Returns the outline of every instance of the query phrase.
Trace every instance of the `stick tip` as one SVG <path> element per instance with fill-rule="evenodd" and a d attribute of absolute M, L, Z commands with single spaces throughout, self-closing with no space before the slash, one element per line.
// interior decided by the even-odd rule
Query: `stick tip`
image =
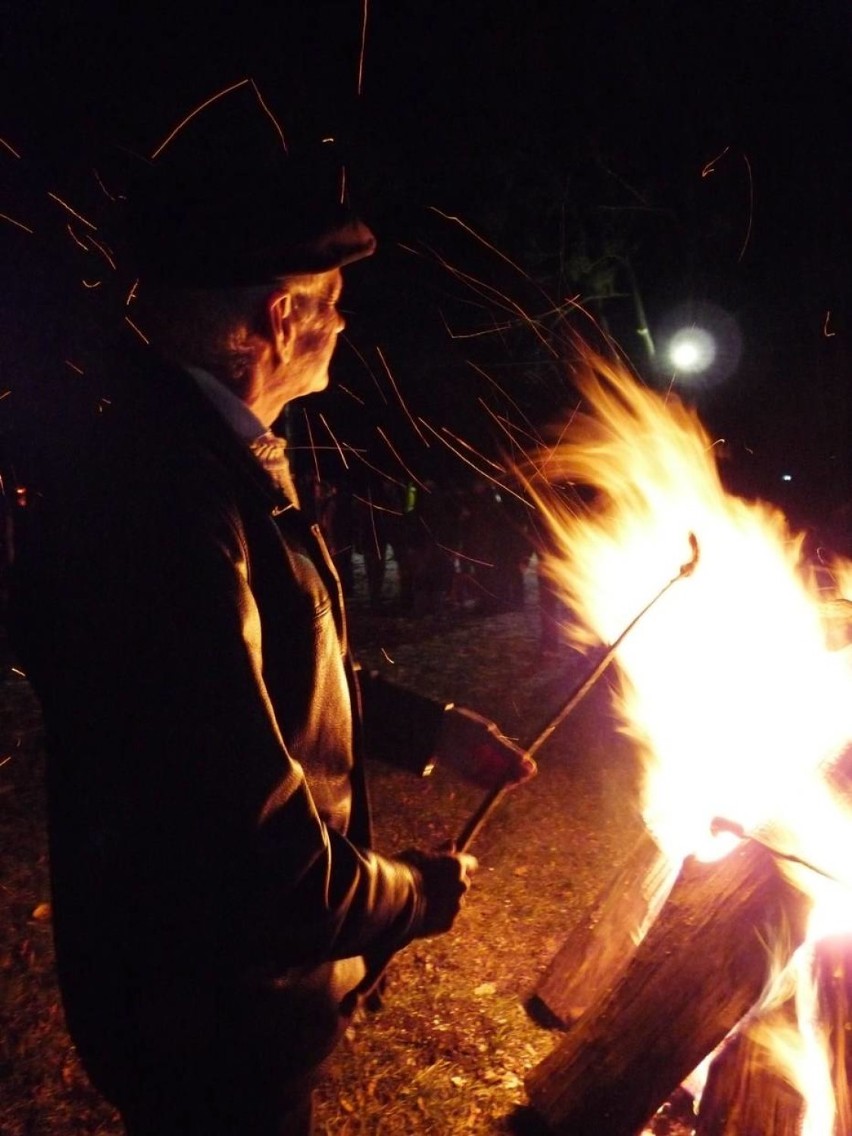
<path fill-rule="evenodd" d="M 700 546 L 696 534 L 691 531 L 688 534 L 688 539 L 692 555 L 689 561 L 683 564 L 680 570 L 680 576 L 686 576 L 691 575 L 694 571 L 698 563 L 700 556 Z"/>

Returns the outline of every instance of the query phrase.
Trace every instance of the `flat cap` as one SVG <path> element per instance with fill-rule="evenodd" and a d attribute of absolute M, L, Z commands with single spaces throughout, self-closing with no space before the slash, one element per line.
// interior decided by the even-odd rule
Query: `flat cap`
<path fill-rule="evenodd" d="M 126 233 L 136 271 L 143 280 L 174 286 L 207 287 L 249 286 L 270 283 L 283 275 L 321 273 L 371 255 L 376 245 L 374 234 L 355 215 L 343 191 L 344 171 L 336 146 L 329 142 L 288 149 L 250 90 L 210 106 L 191 121 L 145 167 L 129 191 L 126 209 Z"/>

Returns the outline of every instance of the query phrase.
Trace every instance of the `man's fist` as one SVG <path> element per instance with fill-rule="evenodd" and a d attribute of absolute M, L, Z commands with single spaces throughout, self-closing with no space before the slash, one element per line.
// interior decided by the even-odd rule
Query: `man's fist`
<path fill-rule="evenodd" d="M 410 866 L 421 879 L 421 896 L 424 906 L 423 915 L 418 937 L 426 937 L 444 933 L 450 930 L 460 910 L 465 895 L 471 884 L 471 877 L 478 865 L 476 858 L 466 853 L 439 852 L 429 853 L 411 849 L 399 854 L 398 858 Z"/>

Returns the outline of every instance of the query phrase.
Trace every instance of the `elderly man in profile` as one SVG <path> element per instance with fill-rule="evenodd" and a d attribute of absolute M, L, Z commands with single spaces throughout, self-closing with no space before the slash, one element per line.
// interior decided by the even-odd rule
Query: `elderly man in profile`
<path fill-rule="evenodd" d="M 16 645 L 43 706 L 47 734 L 50 843 L 57 963 L 69 1029 L 93 1084 L 119 1109 L 130 1136 L 295 1136 L 311 1131 L 311 1093 L 318 1071 L 344 1030 L 369 961 L 451 927 L 476 864 L 472 856 L 411 851 L 389 859 L 372 850 L 363 763 L 362 720 L 370 749 L 415 770 L 442 756 L 483 785 L 523 781 L 535 767 L 485 719 L 390 687 L 352 665 L 338 581 L 320 535 L 299 510 L 283 442 L 270 431 L 290 400 L 322 390 L 344 320 L 339 310 L 343 267 L 373 252 L 374 236 L 327 190 L 321 166 L 282 155 L 244 163 L 204 158 L 159 163 L 131 201 L 129 231 L 142 281 L 134 320 L 151 343 L 123 346 L 74 487 L 21 572 L 12 612 Z"/>

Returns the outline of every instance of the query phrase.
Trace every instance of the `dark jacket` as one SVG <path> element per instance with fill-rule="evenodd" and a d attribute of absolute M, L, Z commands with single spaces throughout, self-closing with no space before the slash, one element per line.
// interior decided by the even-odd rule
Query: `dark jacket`
<path fill-rule="evenodd" d="M 339 585 L 317 530 L 304 521 L 186 374 L 149 357 L 117 385 L 99 420 L 84 471 L 74 470 L 75 504 L 65 507 L 21 573 L 12 617 L 17 648 L 43 706 L 47 735 L 51 856 L 58 965 L 70 1030 L 94 1079 L 107 1094 L 144 1053 L 175 1061 L 202 1045 L 228 1051 L 289 1043 L 292 1061 L 312 1064 L 330 1044 L 336 1001 L 360 976 L 352 957 L 399 947 L 417 934 L 423 913 L 417 873 L 370 851 L 369 813 L 362 768 L 356 676 L 350 662 Z M 422 754 L 400 754 L 415 767 L 428 752 L 442 710 L 420 708 Z"/>

